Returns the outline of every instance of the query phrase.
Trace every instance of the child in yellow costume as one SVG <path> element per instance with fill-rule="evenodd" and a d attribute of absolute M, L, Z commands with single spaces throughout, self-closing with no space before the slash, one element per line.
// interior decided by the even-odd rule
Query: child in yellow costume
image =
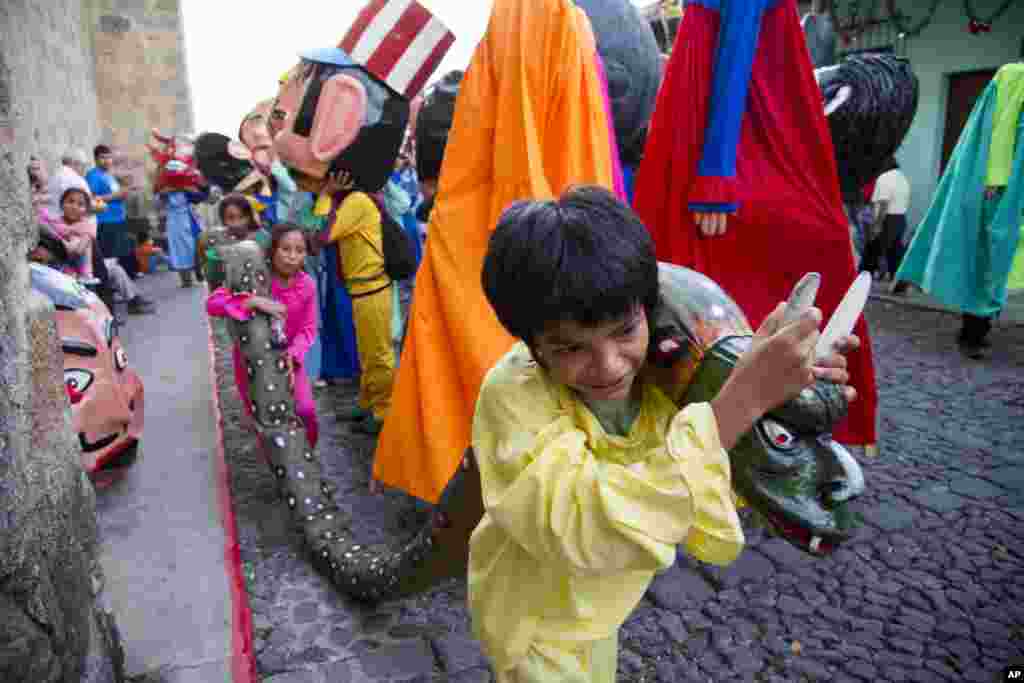
<path fill-rule="evenodd" d="M 389 409 L 395 366 L 395 360 L 392 342 L 392 281 L 385 271 L 383 252 L 381 215 L 378 206 L 365 192 L 351 191 L 352 183 L 345 173 L 329 179 L 313 210 L 316 215 L 329 216 L 322 237 L 328 248 L 338 248 L 340 275 L 351 297 L 361 371 L 358 403 L 353 410 L 339 414 L 341 418 L 355 421 L 354 430 L 369 434 L 378 434 Z"/>
<path fill-rule="evenodd" d="M 840 354 L 812 363 L 821 315 L 816 308 L 785 325 L 783 303 L 768 318 L 712 403 L 688 405 L 680 411 L 655 385 L 638 378 L 650 350 L 649 314 L 658 300 L 658 268 L 651 239 L 635 214 L 605 189 L 581 186 L 555 201 L 520 201 L 506 210 L 491 238 L 481 278 L 487 298 L 507 332 L 521 340 L 486 374 L 476 407 L 471 440 L 480 472 L 485 515 L 471 538 L 468 597 L 475 636 L 481 640 L 500 683 L 611 683 L 616 680 L 617 631 L 646 591 L 655 573 L 674 564 L 677 544 L 702 561 L 725 565 L 738 557 L 744 542 L 730 481 L 730 465 L 726 452 L 764 413 L 786 402 L 820 377 L 846 384 L 845 360 Z M 852 337 L 843 346 L 857 346 Z"/>
<path fill-rule="evenodd" d="M 595 61 L 596 48 L 586 15 L 569 0 L 495 0 L 487 32 L 477 48 L 462 82 L 431 219 L 424 259 L 418 271 L 408 329 L 393 396 L 393 416 L 381 434 L 374 464 L 374 478 L 434 503 L 456 470 L 469 442 L 473 406 L 484 374 L 514 343 L 495 318 L 480 288 L 479 277 L 489 235 L 502 210 L 517 199 L 555 197 L 575 182 L 613 187 L 612 137 Z"/>

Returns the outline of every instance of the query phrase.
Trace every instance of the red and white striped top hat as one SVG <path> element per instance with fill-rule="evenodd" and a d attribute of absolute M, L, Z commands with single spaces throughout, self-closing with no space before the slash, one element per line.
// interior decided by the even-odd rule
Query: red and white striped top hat
<path fill-rule="evenodd" d="M 454 42 L 455 35 L 428 10 L 415 0 L 371 0 L 361 11 L 356 20 L 338 46 L 356 62 L 395 91 L 411 99 L 420 92 Z"/>

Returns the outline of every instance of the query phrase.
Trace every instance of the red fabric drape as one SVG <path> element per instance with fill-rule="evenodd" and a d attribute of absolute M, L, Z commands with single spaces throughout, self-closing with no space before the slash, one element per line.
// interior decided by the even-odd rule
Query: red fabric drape
<path fill-rule="evenodd" d="M 686 11 L 660 93 L 637 181 L 635 208 L 652 234 L 659 259 L 699 270 L 719 283 L 740 305 L 756 328 L 807 271 L 821 272 L 822 284 L 817 301 L 827 320 L 856 276 L 847 219 L 843 210 L 834 155 L 821 98 L 792 0 L 782 0 L 764 16 L 752 72 L 750 91 L 742 127 L 737 162 L 738 213 L 729 217 L 727 235 L 713 238 L 701 237 L 687 205 L 703 143 L 719 27 L 719 14 L 693 2 Z M 863 342 L 861 350 L 849 356 L 852 383 L 860 395 L 835 435 L 838 440 L 852 444 L 875 444 L 877 395 L 869 338 L 863 318 L 855 329 Z"/>

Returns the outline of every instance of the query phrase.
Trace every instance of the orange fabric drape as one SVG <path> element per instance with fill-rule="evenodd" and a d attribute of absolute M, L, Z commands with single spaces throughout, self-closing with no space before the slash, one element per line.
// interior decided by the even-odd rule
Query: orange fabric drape
<path fill-rule="evenodd" d="M 425 256 L 417 276 L 408 332 L 393 395 L 392 407 L 379 440 L 373 475 L 379 481 L 435 503 L 469 445 L 472 415 L 483 376 L 514 342 L 499 324 L 484 295 L 479 279 L 489 238 L 501 212 L 514 200 L 553 198 L 574 184 L 596 184 L 611 189 L 613 168 L 607 115 L 596 68 L 593 37 L 586 16 L 568 0 L 496 0 L 487 32 L 477 48 L 461 87 L 429 227 Z"/>

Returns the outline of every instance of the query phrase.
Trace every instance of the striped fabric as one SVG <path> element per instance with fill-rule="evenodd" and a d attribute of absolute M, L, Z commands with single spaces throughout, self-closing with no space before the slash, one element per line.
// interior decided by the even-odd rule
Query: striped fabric
<path fill-rule="evenodd" d="M 363 9 L 338 47 L 396 92 L 411 99 L 419 93 L 454 42 L 454 34 L 428 10 L 415 0 L 372 0 Z"/>

